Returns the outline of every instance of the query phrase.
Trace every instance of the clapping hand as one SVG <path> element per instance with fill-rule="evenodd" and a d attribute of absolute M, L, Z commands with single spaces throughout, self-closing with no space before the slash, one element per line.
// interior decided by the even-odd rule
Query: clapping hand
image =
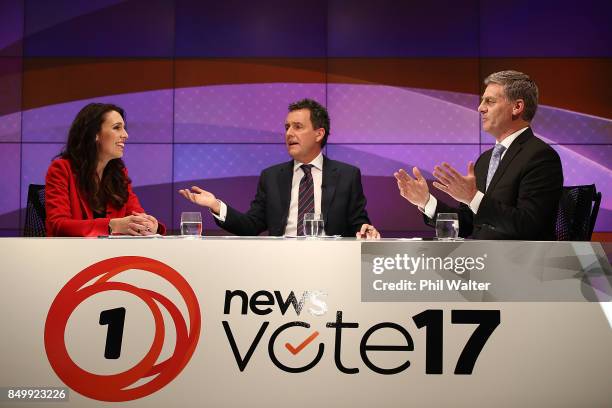
<path fill-rule="evenodd" d="M 476 194 L 477 190 L 473 161 L 468 163 L 467 174 L 466 176 L 461 175 L 460 173 L 447 163 L 445 162 L 440 166 L 435 166 L 433 175 L 436 177 L 437 181 L 434 181 L 433 186 L 446 193 L 456 200 L 465 204 L 469 205 Z"/>
<path fill-rule="evenodd" d="M 429 200 L 429 189 L 426 181 L 417 167 L 413 167 L 414 180 L 405 170 L 401 169 L 394 173 L 401 196 L 403 197 L 411 203 L 423 209 Z"/>

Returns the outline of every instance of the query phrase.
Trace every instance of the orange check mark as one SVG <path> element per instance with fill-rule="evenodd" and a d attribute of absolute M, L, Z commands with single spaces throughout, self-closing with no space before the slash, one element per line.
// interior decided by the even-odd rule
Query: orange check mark
<path fill-rule="evenodd" d="M 315 339 L 319 334 L 319 333 L 320 332 L 316 331 L 313 333 L 301 343 L 296 347 L 294 347 L 289 343 L 285 343 L 285 347 L 294 355 L 296 355 Z"/>

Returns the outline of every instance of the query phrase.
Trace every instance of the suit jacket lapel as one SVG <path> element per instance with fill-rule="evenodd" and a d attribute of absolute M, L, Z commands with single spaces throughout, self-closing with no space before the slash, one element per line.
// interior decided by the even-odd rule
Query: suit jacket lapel
<path fill-rule="evenodd" d="M 321 208 L 323 215 L 325 224 L 327 224 L 328 212 L 334 197 L 336 187 L 338 178 L 338 168 L 324 155 L 323 165 L 322 186 L 322 191 Z"/>
<path fill-rule="evenodd" d="M 481 161 L 487 165 L 485 166 L 478 166 L 476 170 L 477 189 L 482 192 L 485 192 L 486 188 L 486 182 L 488 167 L 492 154 L 492 150 L 487 150 L 489 151 L 484 152 Z"/>
<path fill-rule="evenodd" d="M 86 219 L 93 219 L 94 217 L 93 212 L 89 204 L 85 199 L 83 195 L 80 194 L 80 191 L 79 194 L 78 192 L 81 209 L 85 215 Z"/>
<path fill-rule="evenodd" d="M 534 136 L 530 128 L 528 128 L 516 138 L 506 153 L 503 157 L 492 179 L 487 191 L 491 191 L 495 187 L 496 183 L 500 180 L 506 170 L 510 165 L 515 156 L 522 150 L 522 145 L 529 137 Z"/>
<path fill-rule="evenodd" d="M 286 225 L 291 197 L 291 190 L 293 174 L 293 168 L 294 162 L 292 160 L 285 165 L 286 166 L 281 167 L 280 172 L 278 179 L 278 189 L 280 197 L 282 212 L 282 218 L 283 232 Z"/>

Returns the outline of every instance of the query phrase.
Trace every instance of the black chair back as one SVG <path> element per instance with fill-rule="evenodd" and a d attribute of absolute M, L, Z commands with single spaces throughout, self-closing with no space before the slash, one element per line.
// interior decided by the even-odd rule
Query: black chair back
<path fill-rule="evenodd" d="M 46 218 L 45 203 L 45 185 L 30 184 L 28 191 L 26 215 L 24 230 L 24 236 L 29 237 L 45 237 L 46 233 L 45 222 Z"/>
<path fill-rule="evenodd" d="M 590 241 L 594 228 L 601 200 L 601 192 L 597 192 L 594 184 L 592 185 L 570 186 L 563 187 L 562 195 L 560 200 L 556 224 L 556 237 L 558 241 Z"/>

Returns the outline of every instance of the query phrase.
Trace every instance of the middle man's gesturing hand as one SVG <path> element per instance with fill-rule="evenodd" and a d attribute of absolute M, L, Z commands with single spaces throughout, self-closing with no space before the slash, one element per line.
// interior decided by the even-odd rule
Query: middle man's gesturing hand
<path fill-rule="evenodd" d="M 209 208 L 216 214 L 219 214 L 220 209 L 220 205 L 218 201 L 215 196 L 211 193 L 196 186 L 192 186 L 191 190 L 187 189 L 182 189 L 177 192 L 190 201 L 201 206 Z"/>

